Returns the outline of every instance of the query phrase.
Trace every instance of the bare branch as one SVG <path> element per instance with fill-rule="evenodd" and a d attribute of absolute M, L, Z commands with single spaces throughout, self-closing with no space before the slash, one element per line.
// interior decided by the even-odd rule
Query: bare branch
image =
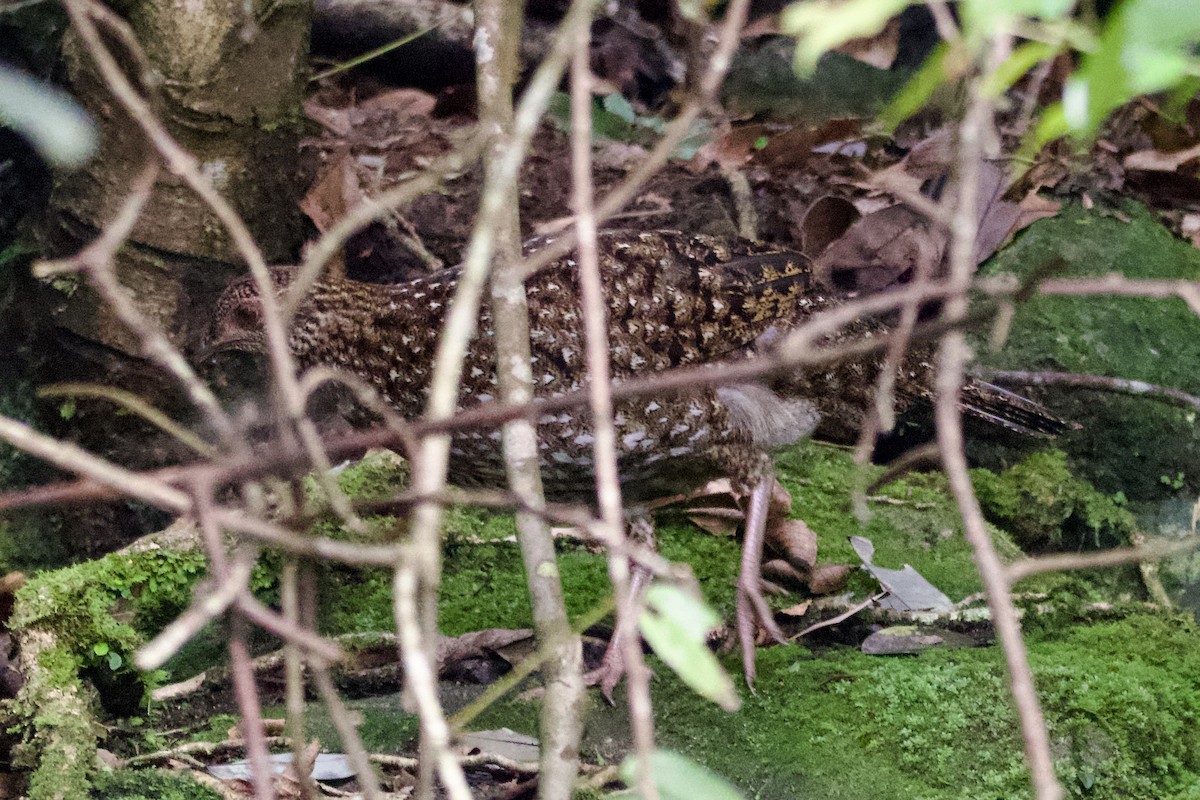
<path fill-rule="evenodd" d="M 969 351 L 962 331 L 954 330 L 944 335 L 939 351 L 935 412 L 938 443 L 942 462 L 963 521 L 966 538 L 971 545 L 998 638 L 1005 655 L 1011 691 L 1018 715 L 1037 800 L 1060 800 L 1063 791 L 1055 776 L 1048 734 L 1036 692 L 1017 614 L 1003 565 L 988 532 L 968 472 L 959 402 Z M 995 34 L 990 52 L 968 81 L 969 107 L 958 129 L 958 193 L 951 223 L 949 286 L 956 290 L 943 303 L 943 318 L 949 322 L 961 321 L 967 316 L 969 290 L 975 265 L 979 168 L 988 146 L 987 137 L 994 135 L 992 101 L 980 91 L 981 76 L 995 70 L 1011 47 L 1011 35 Z"/>
<path fill-rule="evenodd" d="M 983 373 L 987 379 L 999 383 L 1020 384 L 1030 386 L 1067 386 L 1151 398 L 1175 406 L 1200 411 L 1200 397 L 1173 388 L 1131 379 L 1094 375 L 1054 372 L 1002 370 L 990 370 Z"/>

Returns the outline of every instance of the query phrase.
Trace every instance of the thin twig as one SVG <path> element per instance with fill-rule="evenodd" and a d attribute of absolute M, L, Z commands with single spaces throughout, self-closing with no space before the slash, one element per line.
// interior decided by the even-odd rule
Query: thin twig
<path fill-rule="evenodd" d="M 1155 562 L 1192 552 L 1200 548 L 1200 536 L 1191 536 L 1172 541 L 1155 541 L 1142 546 L 1119 548 L 1090 553 L 1066 553 L 1026 558 L 1009 564 L 1005 569 L 1007 580 L 1011 584 L 1033 575 L 1049 572 L 1117 566 L 1134 563 Z"/>
<path fill-rule="evenodd" d="M 1043 295 L 1082 296 L 1093 296 L 1100 295 L 1157 298 L 1178 297 L 1184 300 L 1194 314 L 1200 315 L 1200 281 L 1178 280 L 1132 279 L 1118 273 L 1112 273 L 1105 276 L 1093 278 L 1051 279 L 1041 282 L 1038 287 L 1038 292 Z"/>
<path fill-rule="evenodd" d="M 471 800 L 471 793 L 461 766 L 449 750 L 449 729 L 438 699 L 436 677 L 430 656 L 433 651 L 432 645 L 424 644 L 421 622 L 417 610 L 417 577 L 410 562 L 401 561 L 394 574 L 393 607 L 399 643 L 400 657 L 404 667 L 406 684 L 417 707 L 422 729 L 429 748 L 422 756 L 433 761 L 450 800 Z"/>
<path fill-rule="evenodd" d="M 1019 384 L 1030 386 L 1067 386 L 1151 398 L 1179 407 L 1200 411 L 1200 397 L 1173 388 L 1131 379 L 1095 375 L 1054 372 L 1002 370 L 989 370 L 981 373 L 982 377 L 998 383 Z"/>
<path fill-rule="evenodd" d="M 594 189 L 592 173 L 592 85 L 589 61 L 591 30 L 580 30 L 570 72 L 572 197 L 578 241 L 576 257 L 578 263 L 581 310 L 585 329 L 585 354 L 588 373 L 589 408 L 592 426 L 596 494 L 600 517 L 599 533 L 606 539 L 608 572 L 616 600 L 617 626 L 610 644 L 618 653 L 626 675 L 631 728 L 637 760 L 636 785 L 643 800 L 657 800 L 658 793 L 649 761 L 654 748 L 654 724 L 649 682 L 649 671 L 644 662 L 637 623 L 641 610 L 631 588 L 630 564 L 624 527 L 610 374 L 607 305 L 603 292 L 597 248 L 597 223 L 594 212 Z"/>
<path fill-rule="evenodd" d="M 216 450 L 189 429 L 177 423 L 164 413 L 136 394 L 118 388 L 96 384 L 74 383 L 60 383 L 38 388 L 37 397 L 97 398 L 105 399 L 138 416 L 174 438 L 201 456 L 210 457 L 216 455 Z"/>
<path fill-rule="evenodd" d="M 1008 669 L 1011 692 L 1018 714 L 1033 785 L 1038 800 L 1060 800 L 1063 791 L 1055 776 L 1047 728 L 1037 696 L 1017 613 L 1001 560 L 990 537 L 968 473 L 959 403 L 969 350 L 962 332 L 954 329 L 944 335 L 939 349 L 935 409 L 937 436 L 943 466 L 963 520 L 965 536 L 970 543 Z M 994 131 L 992 101 L 980 91 L 981 75 L 997 67 L 1011 46 L 1011 35 L 997 34 L 983 66 L 968 80 L 969 106 L 959 129 L 957 176 L 959 186 L 951 226 L 949 285 L 956 291 L 946 299 L 941 313 L 948 322 L 962 321 L 968 312 L 968 294 L 975 265 L 979 172 L 986 146 L 985 138 Z"/>

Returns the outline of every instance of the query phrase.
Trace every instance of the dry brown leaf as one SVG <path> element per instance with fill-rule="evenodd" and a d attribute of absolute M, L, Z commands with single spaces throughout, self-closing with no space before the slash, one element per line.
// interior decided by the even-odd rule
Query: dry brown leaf
<path fill-rule="evenodd" d="M 879 69 L 889 69 L 895 60 L 898 50 L 900 38 L 900 17 L 892 17 L 882 31 L 873 36 L 854 39 L 839 46 L 835 50 Z"/>
<path fill-rule="evenodd" d="M 699 174 L 715 163 L 723 170 L 739 169 L 753 158 L 759 141 L 773 132 L 772 128 L 764 124 L 756 123 L 731 127 L 722 135 L 704 143 L 686 165 L 687 169 L 694 174 Z"/>
<path fill-rule="evenodd" d="M 785 560 L 780 558 L 775 558 L 763 562 L 760 569 L 764 582 L 770 582 L 781 587 L 789 586 L 796 590 L 802 587 L 807 583 L 807 575 Z"/>
<path fill-rule="evenodd" d="M 778 613 L 789 616 L 796 617 L 803 617 L 808 611 L 812 604 L 812 600 L 806 600 L 781 610 Z"/>
<path fill-rule="evenodd" d="M 387 112 L 399 116 L 410 117 L 427 117 L 433 113 L 437 100 L 435 96 L 419 89 L 411 88 L 395 88 L 357 102 L 356 109 L 361 112 Z"/>
<path fill-rule="evenodd" d="M 690 522 L 711 535 L 725 537 L 730 537 L 734 536 L 741 521 L 705 514 L 690 514 L 687 518 Z"/>
<path fill-rule="evenodd" d="M 304 110 L 306 115 L 339 137 L 344 138 L 350 135 L 353 128 L 349 111 L 343 108 L 334 108 L 323 105 L 314 97 L 304 102 Z"/>
<path fill-rule="evenodd" d="M 815 564 L 817 556 L 817 536 L 803 520 L 793 519 L 770 527 L 766 533 L 766 545 L 773 551 L 783 555 L 787 562 L 796 569 L 807 573 Z"/>
<path fill-rule="evenodd" d="M 319 177 L 307 194 L 300 200 L 300 207 L 311 220 L 320 232 L 324 232 L 338 220 L 344 216 L 347 210 L 360 202 L 363 196 L 355 169 L 353 156 L 348 153 L 342 153 L 326 164 Z"/>
<path fill-rule="evenodd" d="M 933 275 L 942 262 L 947 240 L 946 234 L 934 228 L 923 215 L 905 206 L 896 205 L 864 217 L 850 227 L 840 239 L 831 244 L 813 264 L 814 277 L 829 286 L 846 291 L 877 291 L 893 285 L 922 270 Z"/>
<path fill-rule="evenodd" d="M 802 251 L 811 258 L 816 258 L 833 242 L 840 238 L 861 216 L 854 204 L 848 199 L 827 194 L 804 208 L 796 224 L 796 214 L 790 214 L 802 245 Z M 789 202 L 789 211 L 793 206 Z"/>
<path fill-rule="evenodd" d="M 837 564 L 824 564 L 816 567 L 809 576 L 809 588 L 812 593 L 818 595 L 833 594 L 843 589 L 856 568 L 849 565 Z"/>

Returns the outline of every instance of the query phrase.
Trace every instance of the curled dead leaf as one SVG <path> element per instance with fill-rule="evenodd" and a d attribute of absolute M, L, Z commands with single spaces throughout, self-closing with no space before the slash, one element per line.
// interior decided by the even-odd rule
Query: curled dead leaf
<path fill-rule="evenodd" d="M 803 520 L 794 520 L 786 520 L 769 528 L 766 534 L 766 542 L 768 547 L 784 556 L 787 562 L 797 570 L 806 573 L 815 565 L 817 556 L 817 536 Z"/>
<path fill-rule="evenodd" d="M 832 594 L 840 591 L 844 588 L 855 568 L 849 565 L 839 564 L 826 564 L 815 567 L 812 571 L 809 578 L 809 588 L 812 593 L 818 595 Z"/>

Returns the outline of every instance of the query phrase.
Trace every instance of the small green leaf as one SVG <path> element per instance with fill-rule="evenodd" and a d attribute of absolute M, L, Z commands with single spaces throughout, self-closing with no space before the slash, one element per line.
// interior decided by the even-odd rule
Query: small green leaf
<path fill-rule="evenodd" d="M 650 766 L 654 782 L 662 800 L 743 800 L 740 792 L 724 778 L 686 757 L 670 751 L 657 750 L 650 755 Z M 638 769 L 636 756 L 631 755 L 625 759 L 620 768 L 621 779 L 632 788 L 630 794 L 636 797 Z"/>
<path fill-rule="evenodd" d="M 76 410 L 76 405 L 74 399 L 67 399 L 60 405 L 59 410 L 60 416 L 65 420 L 70 420 L 75 416 Z"/>
<path fill-rule="evenodd" d="M 889 20 L 909 5 L 911 0 L 846 0 L 842 2 L 827 0 L 807 0 L 790 5 L 781 13 L 780 28 L 783 33 L 796 36 L 797 42 L 794 64 L 795 71 L 802 76 L 811 76 L 819 59 L 827 52 L 853 39 L 873 36 L 881 32 Z"/>
<path fill-rule="evenodd" d="M 705 642 L 706 634 L 720 622 L 719 616 L 702 601 L 672 585 L 656 584 L 647 592 L 647 607 L 639 622 L 641 632 L 656 654 L 696 692 L 729 711 L 738 710 L 741 702 L 730 677 L 721 666 Z"/>
<path fill-rule="evenodd" d="M 106 655 L 110 652 L 110 645 L 106 642 L 98 642 L 93 645 L 92 651 L 96 655 L 102 657 Z"/>
<path fill-rule="evenodd" d="M 636 122 L 637 117 L 636 113 L 628 100 L 618 93 L 611 93 L 603 98 L 602 105 L 605 111 L 619 117 L 625 121 L 632 124 Z"/>
<path fill-rule="evenodd" d="M 931 52 L 924 63 L 880 113 L 877 120 L 885 132 L 891 133 L 905 120 L 924 107 L 938 88 L 947 81 L 947 61 L 952 49 L 944 43 L 940 43 Z"/>
<path fill-rule="evenodd" d="M 768 146 L 769 142 L 769 137 L 765 136 L 758 137 L 754 142 L 752 147 L 756 150 L 763 150 Z"/>
<path fill-rule="evenodd" d="M 123 660 L 120 654 L 115 651 L 108 652 L 108 665 L 113 672 L 117 670 L 123 665 Z"/>

